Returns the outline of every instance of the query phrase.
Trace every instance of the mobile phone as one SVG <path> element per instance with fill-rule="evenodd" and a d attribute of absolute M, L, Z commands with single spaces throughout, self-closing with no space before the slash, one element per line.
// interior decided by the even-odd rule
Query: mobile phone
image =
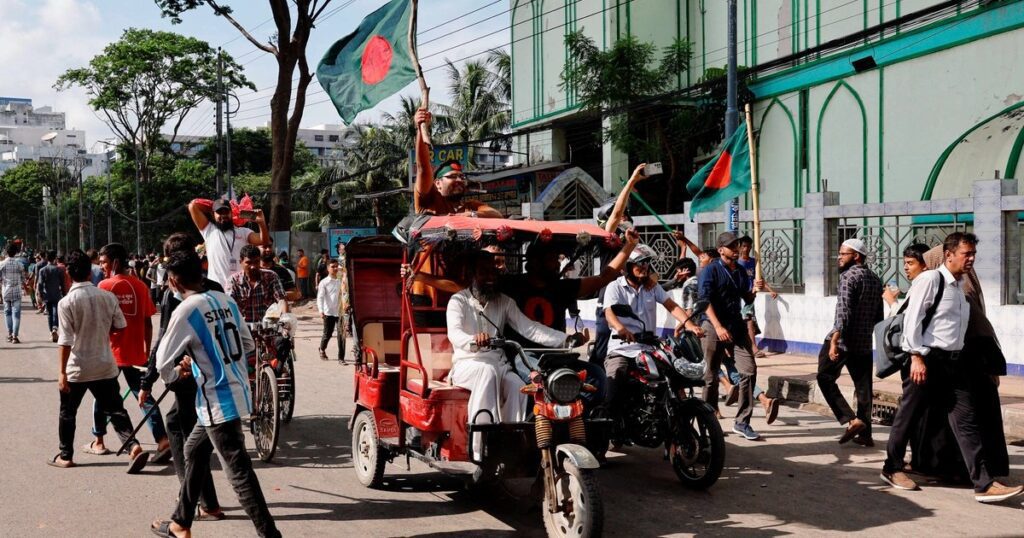
<path fill-rule="evenodd" d="M 240 210 L 239 217 L 246 220 L 253 220 L 256 218 L 257 212 L 253 210 Z"/>
<path fill-rule="evenodd" d="M 663 172 L 662 162 L 656 162 L 654 163 L 649 163 L 645 165 L 645 175 L 650 176 L 664 173 Z"/>

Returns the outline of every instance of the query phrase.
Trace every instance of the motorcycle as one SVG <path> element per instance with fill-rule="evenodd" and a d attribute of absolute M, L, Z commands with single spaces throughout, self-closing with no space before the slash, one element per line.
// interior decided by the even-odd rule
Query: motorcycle
<path fill-rule="evenodd" d="M 695 334 L 687 331 L 680 337 L 660 338 L 652 332 L 648 331 L 644 323 L 628 305 L 611 305 L 612 312 L 617 316 L 639 320 L 643 328 L 634 340 L 648 347 L 630 362 L 628 378 L 619 396 L 623 413 L 617 428 L 619 438 L 625 443 L 651 448 L 664 447 L 675 474 L 685 487 L 700 490 L 707 489 L 715 483 L 721 474 L 725 459 L 725 445 L 723 431 L 713 408 L 695 395 L 694 389 L 704 385 L 703 379 L 706 366 L 700 341 Z M 698 303 L 691 318 L 706 309 L 707 302 Z"/>
<path fill-rule="evenodd" d="M 543 482 L 543 517 L 548 536 L 576 536 L 597 537 L 602 535 L 603 520 L 603 504 L 594 472 L 601 465 L 587 448 L 587 427 L 581 395 L 598 390 L 586 382 L 586 371 L 573 368 L 578 361 L 578 354 L 565 350 L 537 349 L 524 349 L 516 341 L 493 337 L 487 346 L 507 350 L 510 357 L 517 357 L 527 364 L 525 351 L 540 353 L 539 365 L 530 373 L 530 383 L 520 388 L 521 392 L 531 395 L 534 401 L 534 429 L 536 446 L 540 454 L 540 478 Z M 591 423 L 593 429 L 601 426 Z"/>

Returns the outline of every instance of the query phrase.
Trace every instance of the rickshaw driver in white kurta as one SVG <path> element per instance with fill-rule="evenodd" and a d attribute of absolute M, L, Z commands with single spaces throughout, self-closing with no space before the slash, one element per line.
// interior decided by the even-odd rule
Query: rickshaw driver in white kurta
<path fill-rule="evenodd" d="M 471 391 L 468 407 L 469 423 L 490 423 L 492 418 L 498 422 L 517 422 L 525 419 L 528 397 L 520 392 L 523 382 L 509 363 L 501 349 L 484 348 L 490 338 L 497 336 L 499 327 L 510 326 L 530 340 L 549 347 L 563 347 L 568 336 L 562 331 L 556 330 L 531 320 L 524 315 L 511 298 L 495 290 L 496 273 L 493 255 L 483 250 L 476 254 L 475 274 L 471 286 L 451 296 L 447 308 L 447 320 L 448 338 L 453 347 L 453 365 L 448 379 L 451 384 Z M 474 439 L 475 455 L 479 460 L 481 445 Z"/>

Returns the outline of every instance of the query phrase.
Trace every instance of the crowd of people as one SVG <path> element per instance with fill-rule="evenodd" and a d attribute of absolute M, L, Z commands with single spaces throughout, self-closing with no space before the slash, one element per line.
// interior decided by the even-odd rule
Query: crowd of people
<path fill-rule="evenodd" d="M 243 425 L 253 409 L 247 368 L 254 360 L 255 347 L 249 324 L 259 322 L 271 307 L 288 314 L 291 301 L 313 298 L 324 325 L 318 353 L 326 360 L 329 341 L 336 337 L 339 361 L 344 362 L 349 306 L 343 244 L 333 258 L 325 248 L 313 262 L 299 248 L 294 269 L 284 251 L 277 254 L 261 211 L 254 211 L 255 231 L 243 225 L 227 200 L 193 200 L 188 209 L 203 244 L 184 232 L 169 236 L 158 253 L 137 256 L 115 242 L 96 251 L 42 252 L 31 255 L 12 242 L 0 267 L 7 341 L 18 345 L 23 295 L 37 312 L 44 313 L 59 356 L 59 451 L 46 462 L 58 468 L 74 467 L 76 415 L 86 393 L 94 395 L 92 439 L 79 450 L 99 456 L 113 453 L 105 442 L 108 421 L 129 457 L 127 473 L 137 473 L 149 464 L 173 463 L 180 487 L 172 515 L 153 521 L 152 531 L 163 536 L 189 536 L 193 521 L 224 518 L 210 469 L 212 451 L 219 453 L 227 478 L 260 536 L 279 536 L 245 447 Z M 676 333 L 690 332 L 701 339 L 706 366 L 702 398 L 722 418 L 719 387 L 724 387 L 725 406 L 737 405 L 732 431 L 748 441 L 761 437 L 750 424 L 757 402 L 763 407 L 767 424 L 775 422 L 781 403 L 757 386 L 758 330 L 753 307 L 757 293 L 777 294 L 757 274 L 751 239 L 724 231 L 705 249 L 676 231 L 679 258 L 673 274 L 657 276 L 652 267 L 656 254 L 642 243 L 626 210 L 628 197 L 645 175 L 640 164 L 614 203 L 603 210 L 598 224 L 623 238 L 621 249 L 602 258 L 603 268 L 592 276 L 575 276 L 566 254 L 538 241 L 526 248 L 522 275 L 506 271 L 506 253 L 496 244 L 480 245 L 461 275 L 447 275 L 425 263 L 414 275 L 406 265 L 402 275 L 414 280 L 413 302 L 432 302 L 438 290 L 451 293 L 443 322 L 454 351 L 449 383 L 470 390 L 469 416 L 516 422 L 527 416 L 527 398 L 519 389 L 529 377 L 529 364 L 517 367 L 487 342 L 503 333 L 530 348 L 580 346 L 587 337 L 567 334 L 566 315 L 578 312 L 577 300 L 597 298 L 594 343 L 583 366 L 601 404 L 614 417 L 622 415 L 620 392 L 635 357 L 646 349 L 636 338 L 642 327 L 656 328 L 659 305 L 677 322 Z M 913 284 L 901 303 L 898 289 L 883 284 L 867 265 L 868 249 L 856 237 L 844 241 L 837 252 L 839 279 L 834 325 L 824 338 L 818 361 L 817 384 L 844 431 L 837 442 L 874 446 L 871 423 L 874 327 L 887 316 L 903 316 L 902 349 L 909 358 L 901 369 L 903 392 L 887 446 L 881 479 L 897 489 L 919 489 L 909 471 L 969 480 L 979 502 L 997 502 L 1023 493 L 1024 486 L 1007 486 L 996 479 L 1008 475 L 1008 460 L 999 411 L 998 383 L 1007 370 L 973 267 L 978 241 L 972 234 L 957 232 L 939 246 L 911 245 L 904 253 L 904 272 Z M 414 204 L 416 212 L 500 219 L 500 211 L 466 196 L 466 176 L 456 161 L 432 168 L 425 140 L 417 138 Z M 120 393 L 119 376 L 146 415 L 156 449 L 152 455 L 138 442 Z M 836 383 L 845 367 L 855 385 L 856 409 L 851 408 Z M 161 379 L 174 398 L 165 416 L 153 395 L 155 381 Z M 615 315 L 615 305 L 629 305 L 637 318 Z M 421 124 L 432 120 L 422 109 L 414 117 Z M 681 288 L 679 303 L 667 290 Z M 161 323 L 155 329 L 151 318 L 159 311 Z M 905 462 L 907 447 L 912 446 L 912 462 Z"/>

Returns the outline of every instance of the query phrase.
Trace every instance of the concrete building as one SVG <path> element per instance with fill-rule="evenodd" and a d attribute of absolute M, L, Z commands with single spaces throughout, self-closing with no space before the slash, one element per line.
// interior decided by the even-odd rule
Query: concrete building
<path fill-rule="evenodd" d="M 322 124 L 307 128 L 302 128 L 298 130 L 297 136 L 316 157 L 320 166 L 326 168 L 336 166 L 345 166 L 346 149 L 351 147 L 357 143 L 357 139 L 354 137 L 355 131 L 342 125 L 332 124 Z"/>
<path fill-rule="evenodd" d="M 106 173 L 108 160 L 105 153 L 89 153 L 85 131 L 66 128 L 64 112 L 54 112 L 50 106 L 33 108 L 31 99 L 21 98 L 0 97 L 0 176 L 5 170 L 27 161 L 61 161 L 76 169 L 81 169 L 85 179 Z"/>
<path fill-rule="evenodd" d="M 746 81 L 755 96 L 753 122 L 757 131 L 763 229 L 762 261 L 766 276 L 783 294 L 781 301 L 757 300 L 768 347 L 816 352 L 832 321 L 836 277 L 834 253 L 841 239 L 856 236 L 865 239 L 872 251 L 868 264 L 884 279 L 909 287 L 901 273 L 901 252 L 911 241 L 934 243 L 952 230 L 975 231 L 982 239 L 976 268 L 985 288 L 987 305 L 1014 373 L 1024 373 L 1024 349 L 1014 345 L 1024 334 L 1024 277 L 1022 273 L 1018 179 L 1024 175 L 1024 69 L 1020 68 L 1024 43 L 1024 3 L 1018 0 L 943 2 L 932 0 L 895 0 L 889 2 L 738 0 L 738 63 L 755 71 Z M 690 70 L 664 91 L 686 91 L 709 68 L 726 65 L 727 14 L 725 1 L 687 0 L 589 0 L 571 1 L 511 0 L 514 128 L 539 130 L 518 138 L 517 147 L 538 159 L 583 166 L 611 192 L 630 171 L 631 159 L 606 143 L 596 151 L 574 151 L 571 144 L 583 131 L 599 129 L 602 119 L 581 115 L 575 94 L 561 87 L 559 77 L 569 57 L 563 42 L 567 31 L 579 30 L 605 49 L 630 33 L 660 49 L 677 39 L 687 39 L 694 47 Z M 722 228 L 722 214 L 701 214 L 693 224 L 684 214 L 665 218 L 705 242 Z M 645 240 L 668 256 L 674 247 L 656 226 L 643 227 Z"/>

